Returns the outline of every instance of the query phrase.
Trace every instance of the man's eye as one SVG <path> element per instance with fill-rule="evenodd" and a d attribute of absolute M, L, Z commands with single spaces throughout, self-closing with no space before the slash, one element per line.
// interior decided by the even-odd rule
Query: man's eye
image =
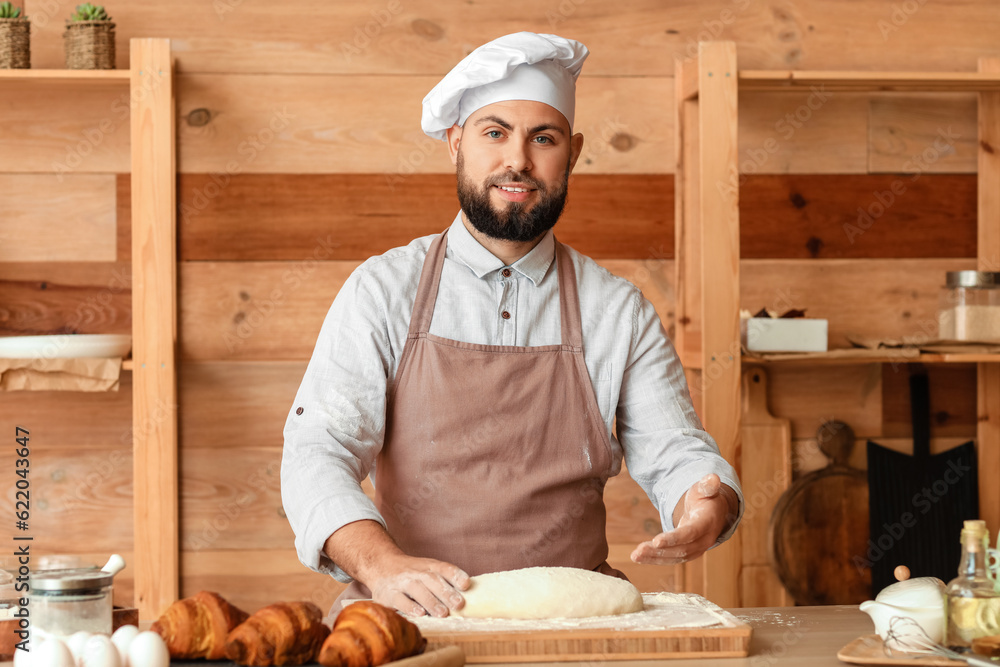
<path fill-rule="evenodd" d="M 535 137 L 535 141 L 538 143 L 546 144 L 551 143 L 551 138 L 546 136 L 537 136 L 539 137 Z"/>
<path fill-rule="evenodd" d="M 500 131 L 497 130 L 493 130 L 488 132 L 488 137 L 495 139 L 501 138 L 502 134 Z"/>

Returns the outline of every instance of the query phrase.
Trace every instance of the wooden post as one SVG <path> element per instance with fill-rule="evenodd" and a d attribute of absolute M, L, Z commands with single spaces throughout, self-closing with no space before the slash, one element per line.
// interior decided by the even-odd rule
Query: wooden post
<path fill-rule="evenodd" d="M 153 620 L 179 595 L 178 482 L 175 348 L 177 339 L 174 102 L 170 48 L 168 39 L 131 39 L 131 155 L 133 347 L 134 563 L 135 602 L 141 620 Z"/>
<path fill-rule="evenodd" d="M 701 368 L 701 262 L 700 232 L 698 210 L 699 201 L 698 98 L 688 98 L 685 83 L 689 81 L 692 71 L 697 73 L 697 61 L 676 60 L 675 69 L 675 155 L 675 277 L 676 293 L 674 343 L 682 363 L 690 376 L 694 370 Z M 693 397 L 700 415 L 700 395 L 693 393 Z"/>
<path fill-rule="evenodd" d="M 738 198 L 739 189 L 737 132 L 738 128 L 737 103 L 738 92 L 735 42 L 706 42 L 699 45 L 698 95 L 699 163 L 698 204 L 701 233 L 701 264 L 702 418 L 705 427 L 719 445 L 722 455 L 739 470 L 740 464 L 740 402 L 741 358 L 739 322 L 740 291 L 739 274 L 740 246 Z M 704 590 L 707 598 L 723 607 L 740 607 L 739 584 L 741 564 L 740 534 L 738 530 L 733 539 L 706 554 Z"/>
<path fill-rule="evenodd" d="M 978 104 L 978 268 L 982 271 L 1000 271 L 1000 92 L 980 92 Z M 978 403 L 977 447 L 979 474 L 980 516 L 987 521 L 991 535 L 996 536 L 1000 526 L 1000 485 L 996 484 L 1000 471 L 1000 363 L 981 363 L 977 365 Z M 1000 58 L 981 58 L 978 71 L 995 73 L 1000 72 Z"/>

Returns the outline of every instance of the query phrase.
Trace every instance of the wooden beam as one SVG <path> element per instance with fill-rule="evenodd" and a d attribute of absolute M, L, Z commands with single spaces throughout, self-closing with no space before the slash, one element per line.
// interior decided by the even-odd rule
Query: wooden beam
<path fill-rule="evenodd" d="M 131 44 L 131 112 L 133 316 L 133 424 L 134 474 L 135 602 L 142 620 L 154 620 L 179 594 L 178 485 L 176 388 L 175 352 L 177 332 L 174 104 L 170 44 L 168 39 L 132 39 Z"/>
<path fill-rule="evenodd" d="M 739 308 L 740 304 L 739 261 L 740 257 L 737 88 L 736 47 L 734 42 L 704 42 L 699 47 L 699 160 L 700 170 L 698 200 L 701 234 L 702 389 L 704 426 L 717 442 L 723 456 L 739 470 L 740 444 L 739 430 L 741 365 L 740 355 Z M 741 562 L 740 535 L 738 531 L 729 542 L 707 553 L 704 572 L 706 597 L 723 607 L 740 607 L 739 585 Z"/>
<path fill-rule="evenodd" d="M 979 93 L 978 202 L 978 269 L 982 271 L 1000 271 L 1000 91 Z M 992 535 L 996 535 L 1000 527 L 1000 486 L 995 483 L 1000 470 L 1000 363 L 980 363 L 977 370 L 978 380 L 978 413 L 977 446 L 979 472 L 980 516 L 985 519 Z M 980 73 L 984 76 L 1000 77 L 1000 58 L 982 58 L 979 62 Z"/>

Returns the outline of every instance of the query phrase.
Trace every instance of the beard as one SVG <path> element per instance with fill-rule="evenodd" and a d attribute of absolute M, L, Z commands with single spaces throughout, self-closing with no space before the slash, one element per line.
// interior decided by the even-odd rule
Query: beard
<path fill-rule="evenodd" d="M 459 152 L 457 162 L 457 176 L 458 196 L 461 207 L 474 228 L 488 237 L 502 241 L 525 242 L 536 239 L 553 227 L 559 218 L 565 204 L 569 171 L 569 163 L 562 181 L 552 191 L 543 183 L 524 173 L 510 173 L 490 176 L 480 187 L 465 175 L 463 155 Z M 498 211 L 491 201 L 491 189 L 502 183 L 521 183 L 537 190 L 538 201 L 529 208 L 522 202 L 505 202 Z"/>

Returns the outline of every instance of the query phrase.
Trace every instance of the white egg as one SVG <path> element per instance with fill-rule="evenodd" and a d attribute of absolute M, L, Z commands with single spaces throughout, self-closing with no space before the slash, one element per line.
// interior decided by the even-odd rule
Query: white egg
<path fill-rule="evenodd" d="M 90 637 L 91 633 L 84 631 L 78 631 L 68 637 L 65 641 L 73 656 L 76 661 L 80 660 L 83 654 L 83 649 L 87 641 Z"/>
<path fill-rule="evenodd" d="M 122 667 L 128 667 L 128 649 L 134 639 L 139 633 L 139 629 L 133 625 L 123 625 L 116 630 L 111 636 L 111 640 L 118 649 L 122 662 Z"/>
<path fill-rule="evenodd" d="M 131 667 L 169 667 L 170 657 L 166 644 L 160 635 L 151 631 L 144 631 L 136 635 L 129 646 L 128 662 Z"/>
<path fill-rule="evenodd" d="M 60 639 L 51 637 L 32 648 L 32 657 L 29 663 L 35 667 L 75 667 L 75 661 L 71 652 L 67 645 Z"/>
<path fill-rule="evenodd" d="M 82 654 L 77 663 L 78 667 L 121 667 L 122 662 L 117 649 L 108 636 L 100 634 L 93 634 L 85 643 Z"/>

